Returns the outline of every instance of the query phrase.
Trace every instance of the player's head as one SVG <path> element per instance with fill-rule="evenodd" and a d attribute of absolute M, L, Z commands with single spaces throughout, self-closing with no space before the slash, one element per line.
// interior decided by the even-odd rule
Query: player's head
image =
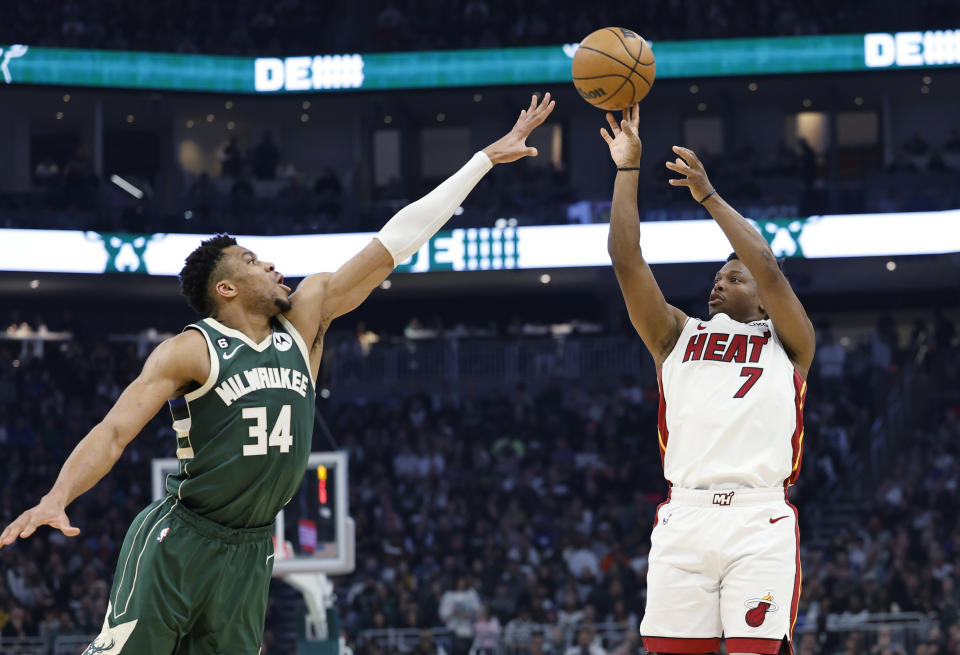
<path fill-rule="evenodd" d="M 715 275 L 714 283 L 708 302 L 708 312 L 711 317 L 718 313 L 724 313 L 738 321 L 745 322 L 769 317 L 762 304 L 757 283 L 751 272 L 735 253 L 731 253 L 723 266 Z"/>
<path fill-rule="evenodd" d="M 259 261 L 253 252 L 237 244 L 236 239 L 224 234 L 219 234 L 202 242 L 187 258 L 179 277 L 181 292 L 194 310 L 203 315 L 216 315 L 227 303 L 235 303 L 247 311 L 266 314 L 272 316 L 290 309 L 289 288 L 283 285 L 283 276 L 276 272 L 273 263 Z"/>

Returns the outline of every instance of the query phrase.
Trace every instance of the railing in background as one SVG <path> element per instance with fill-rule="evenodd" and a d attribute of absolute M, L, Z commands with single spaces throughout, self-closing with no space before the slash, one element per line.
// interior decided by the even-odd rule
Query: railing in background
<path fill-rule="evenodd" d="M 81 655 L 97 635 L 62 635 L 51 639 L 47 637 L 5 638 L 0 636 L 0 654 L 5 655 Z"/>

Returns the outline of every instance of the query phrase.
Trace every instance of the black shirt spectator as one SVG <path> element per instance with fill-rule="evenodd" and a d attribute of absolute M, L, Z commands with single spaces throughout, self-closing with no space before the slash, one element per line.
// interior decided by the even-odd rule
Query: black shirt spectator
<path fill-rule="evenodd" d="M 261 142 L 256 145 L 251 154 L 251 171 L 255 179 L 264 180 L 272 180 L 276 178 L 276 171 L 280 156 L 279 148 L 274 144 L 271 131 L 268 130 L 264 132 Z"/>

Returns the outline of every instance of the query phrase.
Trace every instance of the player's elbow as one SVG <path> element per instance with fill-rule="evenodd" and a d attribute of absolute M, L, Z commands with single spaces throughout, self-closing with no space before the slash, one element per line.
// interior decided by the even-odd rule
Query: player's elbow
<path fill-rule="evenodd" d="M 112 462 L 116 462 L 120 457 L 124 451 L 126 446 L 132 439 L 121 427 L 112 421 L 104 420 L 94 428 L 89 436 L 95 439 L 98 443 L 100 451 L 105 459 Z"/>
<path fill-rule="evenodd" d="M 611 264 L 615 270 L 626 270 L 643 264 L 643 259 L 642 252 L 639 246 L 633 247 L 609 244 L 608 247 L 608 254 L 611 260 Z"/>
<path fill-rule="evenodd" d="M 612 235 L 608 238 L 607 245 L 607 250 L 613 264 L 628 262 L 634 262 L 642 259 L 642 251 L 639 242 L 633 242 L 632 240 L 618 239 Z"/>

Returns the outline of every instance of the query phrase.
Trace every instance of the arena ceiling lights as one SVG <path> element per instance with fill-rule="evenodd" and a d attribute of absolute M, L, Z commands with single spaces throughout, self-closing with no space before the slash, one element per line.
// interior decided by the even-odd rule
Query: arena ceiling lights
<path fill-rule="evenodd" d="M 344 90 L 409 89 L 561 82 L 569 82 L 571 60 L 578 44 L 514 48 L 365 54 L 326 54 L 281 58 L 262 58 L 32 47 L 21 44 L 0 46 L 0 84 L 33 84 L 234 93 L 295 93 Z M 911 32 L 651 42 L 657 55 L 657 79 L 672 78 L 843 72 L 960 65 L 960 28 Z"/>
<path fill-rule="evenodd" d="M 960 252 L 960 209 L 940 212 L 895 213 L 858 215 L 831 215 L 786 219 L 764 219 L 754 224 L 778 256 L 812 259 L 942 254 Z M 413 273 L 610 266 L 607 250 L 608 224 L 456 229 L 440 232 L 397 270 L 401 273 Z M 44 230 L 0 230 L 0 271 L 63 273 L 134 273 L 164 276 L 177 275 L 186 257 L 206 235 L 188 234 L 139 234 Z M 238 236 L 239 241 L 267 261 L 273 261 L 286 277 L 301 277 L 320 271 L 333 271 L 369 242 L 373 233 L 281 236 Z M 723 261 L 731 249 L 719 227 L 711 220 L 683 221 L 643 222 L 642 229 L 645 258 L 653 265 Z"/>

